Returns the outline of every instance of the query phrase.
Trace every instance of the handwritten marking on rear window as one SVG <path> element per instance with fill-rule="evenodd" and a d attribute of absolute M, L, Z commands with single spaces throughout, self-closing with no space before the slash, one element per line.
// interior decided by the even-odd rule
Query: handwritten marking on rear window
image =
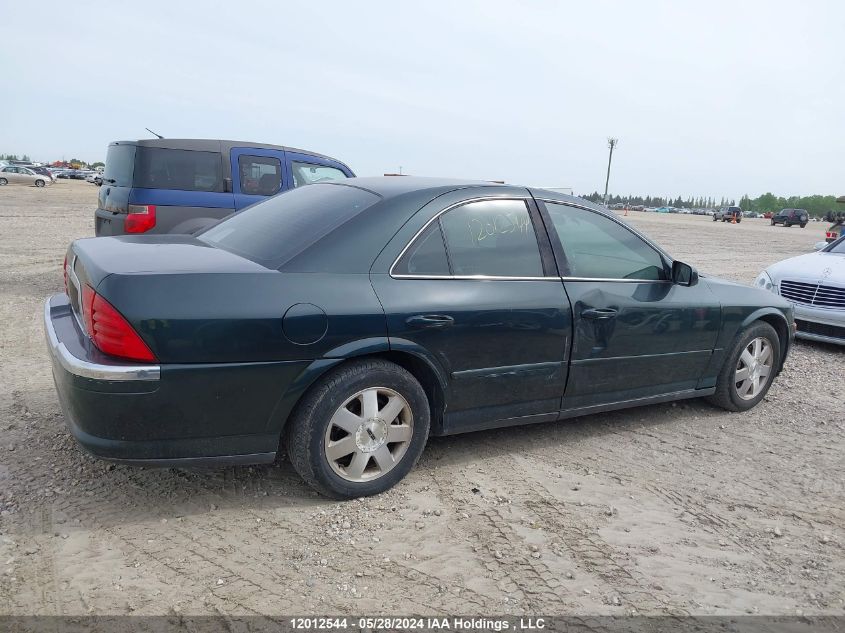
<path fill-rule="evenodd" d="M 468 224 L 468 228 L 474 242 L 479 243 L 486 239 L 495 235 L 504 235 L 516 232 L 526 234 L 530 224 L 530 220 L 528 214 L 518 213 L 500 213 L 486 219 L 472 218 Z"/>

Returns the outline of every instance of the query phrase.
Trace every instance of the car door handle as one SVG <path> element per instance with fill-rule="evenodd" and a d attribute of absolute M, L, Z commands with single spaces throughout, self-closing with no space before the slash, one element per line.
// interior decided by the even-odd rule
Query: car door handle
<path fill-rule="evenodd" d="M 412 316 L 406 319 L 406 324 L 412 327 L 419 328 L 443 328 L 451 326 L 454 324 L 454 318 L 448 315 L 428 314 L 424 315 L 420 315 Z"/>
<path fill-rule="evenodd" d="M 592 308 L 581 311 L 581 317 L 585 319 L 596 320 L 603 320 L 615 318 L 618 312 L 616 309 L 608 308 Z"/>

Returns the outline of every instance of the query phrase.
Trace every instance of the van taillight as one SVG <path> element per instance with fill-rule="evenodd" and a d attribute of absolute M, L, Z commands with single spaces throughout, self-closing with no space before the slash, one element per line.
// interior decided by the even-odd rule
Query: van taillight
<path fill-rule="evenodd" d="M 84 324 L 88 334 L 96 347 L 106 354 L 136 361 L 151 362 L 156 360 L 153 353 L 125 318 L 109 303 L 86 284 L 83 288 L 82 295 L 82 300 Z"/>
<path fill-rule="evenodd" d="M 143 233 L 153 228 L 156 224 L 156 209 L 155 205 L 141 205 L 129 204 L 127 208 L 128 212 L 125 219 L 124 228 L 126 233 Z"/>

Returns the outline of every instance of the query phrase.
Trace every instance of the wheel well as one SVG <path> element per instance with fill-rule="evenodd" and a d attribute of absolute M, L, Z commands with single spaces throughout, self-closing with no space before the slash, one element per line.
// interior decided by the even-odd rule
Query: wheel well
<path fill-rule="evenodd" d="M 785 355 L 789 339 L 788 325 L 784 319 L 774 314 L 768 314 L 760 317 L 759 320 L 766 322 L 774 328 L 778 335 L 781 353 L 780 356 L 782 366 L 785 359 Z"/>
<path fill-rule="evenodd" d="M 399 365 L 412 374 L 421 385 L 428 398 L 431 416 L 431 435 L 438 435 L 442 432 L 443 415 L 445 407 L 445 395 L 442 387 L 434 370 L 423 360 L 411 354 L 393 351 L 389 351 L 371 355 L 369 357 L 381 358 Z M 354 359 L 366 358 L 369 356 L 359 356 Z"/>

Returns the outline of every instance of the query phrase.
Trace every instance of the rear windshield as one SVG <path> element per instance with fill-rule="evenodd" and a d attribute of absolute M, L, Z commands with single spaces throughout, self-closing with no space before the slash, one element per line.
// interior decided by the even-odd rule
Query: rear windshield
<path fill-rule="evenodd" d="M 119 187 L 131 187 L 133 175 L 136 145 L 110 145 L 107 152 L 103 177 L 104 182 Z"/>
<path fill-rule="evenodd" d="M 357 188 L 325 184 L 313 184 L 285 192 L 248 208 L 232 216 L 202 233 L 197 239 L 235 253 L 267 267 L 276 269 L 339 229 L 356 216 L 379 201 L 379 196 Z"/>
<path fill-rule="evenodd" d="M 134 186 L 142 188 L 216 192 L 224 192 L 224 185 L 222 171 L 222 155 L 218 152 L 212 152 L 159 148 L 138 146 L 136 151 L 134 177 Z"/>
<path fill-rule="evenodd" d="M 732 213 L 740 212 L 742 211 L 740 207 L 735 207 L 735 206 L 733 207 L 729 207 L 729 212 L 734 212 Z"/>

